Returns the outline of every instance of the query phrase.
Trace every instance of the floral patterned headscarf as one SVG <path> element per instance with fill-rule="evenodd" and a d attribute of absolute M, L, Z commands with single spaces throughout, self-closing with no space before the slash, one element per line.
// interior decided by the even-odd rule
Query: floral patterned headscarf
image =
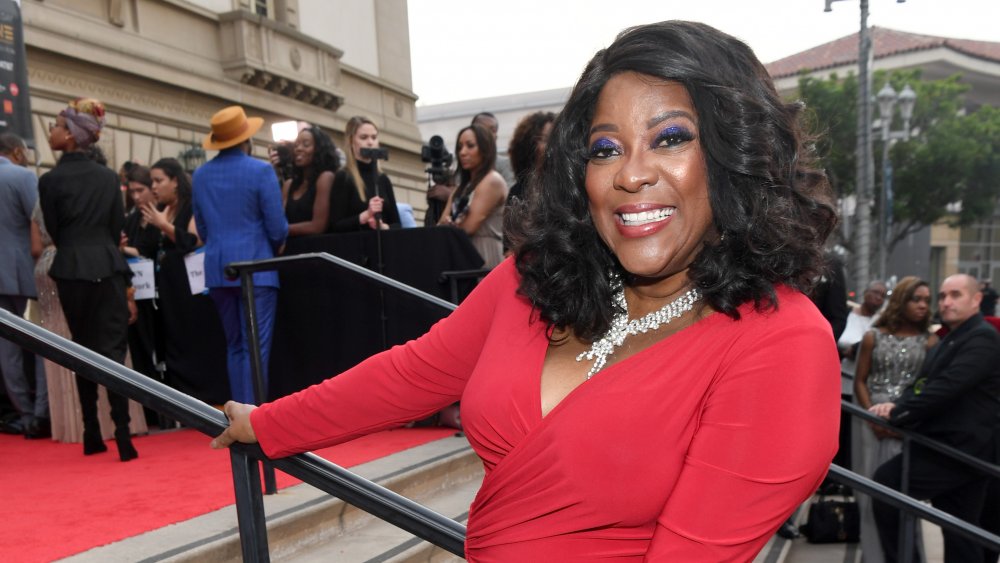
<path fill-rule="evenodd" d="M 99 100 L 92 98 L 79 98 L 70 102 L 67 108 L 61 111 L 59 115 L 65 118 L 70 132 L 80 148 L 86 148 L 99 140 L 101 130 L 105 122 L 105 107 Z"/>

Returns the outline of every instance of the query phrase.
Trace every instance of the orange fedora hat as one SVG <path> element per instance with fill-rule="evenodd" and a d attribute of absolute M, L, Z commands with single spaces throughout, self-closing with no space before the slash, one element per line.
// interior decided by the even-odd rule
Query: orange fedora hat
<path fill-rule="evenodd" d="M 262 127 L 264 119 L 257 117 L 247 117 L 244 110 L 241 106 L 229 106 L 215 113 L 211 120 L 211 132 L 203 139 L 203 148 L 213 150 L 220 150 L 238 145 L 251 137 Z"/>

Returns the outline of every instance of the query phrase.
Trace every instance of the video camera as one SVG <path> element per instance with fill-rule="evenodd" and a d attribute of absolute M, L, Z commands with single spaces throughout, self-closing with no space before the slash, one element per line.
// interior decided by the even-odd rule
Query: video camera
<path fill-rule="evenodd" d="M 389 156 L 388 149 L 382 148 L 360 148 L 360 157 L 372 160 L 388 160 Z"/>
<path fill-rule="evenodd" d="M 282 180 L 291 179 L 294 174 L 294 152 L 293 143 L 289 141 L 282 141 L 274 145 L 274 150 L 278 157 L 277 170 Z"/>
<path fill-rule="evenodd" d="M 430 163 L 430 166 L 424 171 L 430 175 L 431 179 L 434 184 L 444 184 L 448 183 L 450 172 L 450 167 L 453 161 L 453 156 L 446 148 L 442 137 L 438 135 L 434 135 L 430 139 L 428 144 L 422 146 L 421 153 L 421 158 L 423 162 Z"/>

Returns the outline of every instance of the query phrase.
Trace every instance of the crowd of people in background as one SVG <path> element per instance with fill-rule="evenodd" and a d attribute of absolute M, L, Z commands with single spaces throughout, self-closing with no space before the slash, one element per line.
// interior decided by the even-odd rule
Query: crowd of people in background
<path fill-rule="evenodd" d="M 41 326 L 215 405 L 231 398 L 244 403 L 255 403 L 240 283 L 222 275 L 226 263 L 279 256 L 289 237 L 416 227 L 410 206 L 397 203 L 392 181 L 379 165 L 382 154 L 377 123 L 360 115 L 346 121 L 343 151 L 321 127 L 302 123 L 295 141 L 273 146 L 268 163 L 251 157 L 251 139 L 263 122 L 234 105 L 215 114 L 203 147 L 220 152 L 191 176 L 175 158 L 163 158 L 148 166 L 129 161 L 116 176 L 98 147 L 105 109 L 97 100 L 86 98 L 72 101 L 49 128 L 49 146 L 62 154 L 53 169 L 38 178 L 28 168 L 24 141 L 9 133 L 0 134 L 0 178 L 6 191 L 0 205 L 0 307 L 23 316 L 30 300 L 38 301 L 33 316 Z M 996 325 L 997 292 L 990 283 L 962 274 L 947 278 L 939 291 L 912 275 L 890 285 L 874 280 L 839 325 L 831 319 L 842 363 L 845 397 L 900 426 L 924 431 L 972 455 L 987 458 L 988 439 L 989 409 L 997 406 L 1000 339 L 986 322 Z M 497 117 L 483 111 L 455 135 L 456 168 L 429 189 L 425 224 L 459 229 L 467 234 L 487 270 L 498 266 L 514 247 L 505 230 L 505 211 L 527 205 L 556 115 L 548 111 L 530 114 L 517 123 L 506 157 L 497 151 Z M 122 462 L 138 457 L 130 436 L 147 431 L 149 416 L 141 407 L 47 360 L 25 366 L 20 348 L 0 338 L 0 363 L 7 397 L 18 415 L 3 421 L 3 431 L 82 444 L 85 456 L 108 450 L 104 442 L 113 437 Z M 916 451 L 909 491 L 950 512 L 997 528 L 996 505 L 989 505 L 1000 487 Z M 898 488 L 896 472 L 902 446 L 898 434 L 877 425 L 853 423 L 854 471 Z M 861 496 L 862 546 L 866 563 L 895 559 L 896 510 Z M 277 273 L 261 272 L 253 275 L 265 380 L 278 291 Z M 137 299 L 128 260 L 151 262 L 156 294 Z M 946 560 L 961 560 L 977 549 L 960 536 L 945 534 Z M 204 252 L 204 292 L 191 291 L 187 259 Z M 944 412 L 965 424 L 940 422 Z M 931 309 L 936 293 L 939 313 Z"/>
<path fill-rule="evenodd" d="M 14 240 L 31 231 L 31 248 L 6 245 L 0 290 L 4 308 L 23 315 L 30 299 L 38 302 L 29 315 L 53 332 L 76 340 L 147 375 L 216 405 L 230 397 L 252 401 L 237 283 L 223 279 L 217 261 L 232 261 L 235 250 L 219 251 L 214 225 L 233 221 L 234 200 L 214 201 L 207 198 L 220 183 L 211 173 L 227 158 L 216 159 L 194 178 L 205 178 L 200 214 L 191 176 L 176 158 L 163 158 L 148 166 L 129 159 L 114 176 L 98 143 L 104 122 L 104 107 L 98 100 L 83 98 L 73 101 L 50 126 L 48 144 L 61 155 L 52 172 L 40 180 L 29 170 L 24 141 L 9 133 L 0 138 L 0 169 L 18 194 L 5 200 L 4 240 Z M 411 205 L 398 204 L 392 181 L 380 166 L 379 128 L 373 120 L 355 115 L 346 122 L 343 151 L 321 127 L 301 122 L 295 142 L 276 143 L 269 152 L 271 166 L 257 170 L 262 192 L 276 186 L 266 217 L 268 232 L 246 259 L 278 255 L 288 237 L 416 227 Z M 506 156 L 498 153 L 496 142 L 499 124 L 493 113 L 481 112 L 455 136 L 457 162 L 439 191 L 444 214 L 426 217 L 426 224 L 458 228 L 467 234 L 487 269 L 497 266 L 509 250 L 504 235 L 504 209 L 523 200 L 526 180 L 540 162 L 555 115 L 547 111 L 531 114 L 518 123 Z M 117 437 L 123 459 L 135 457 L 127 436 L 147 431 L 155 416 L 138 406 L 79 379 L 58 364 L 40 359 L 25 369 L 20 348 L 0 339 L 6 396 L 18 414 L 3 423 L 4 431 L 68 442 L 83 442 L 86 454 L 103 451 L 106 438 Z M 204 147 L 247 155 L 249 138 L 262 122 L 235 107 L 222 110 L 229 122 L 215 123 Z M 266 361 L 277 286 L 275 275 L 260 274 L 256 289 Z M 192 292 L 189 284 L 187 258 L 208 251 L 206 274 L 206 292 Z M 154 291 L 136 299 L 130 276 L 140 270 L 125 262 L 150 264 Z M 238 134 L 240 151 L 227 144 L 227 127 L 244 124 L 251 125 Z M 94 215 L 83 232 L 76 219 L 83 212 Z M 59 298 L 61 294 L 73 296 L 68 312 Z M 86 310 L 74 309 L 76 302 L 102 306 Z M 62 184 L 86 185 L 89 191 L 66 189 Z M 245 177 L 229 189 L 245 191 Z M 218 374 L 229 372 L 230 381 L 219 380 Z M 245 247 L 248 241 L 236 241 L 232 248 Z"/>
<path fill-rule="evenodd" d="M 996 373 L 1000 360 L 1000 320 L 996 316 L 996 300 L 989 297 L 989 282 L 980 283 L 964 273 L 947 277 L 936 292 L 925 281 L 911 275 L 892 282 L 872 281 L 849 311 L 841 332 L 835 334 L 842 362 L 843 397 L 898 426 L 918 432 L 971 455 L 996 464 L 993 437 L 999 430 L 997 418 L 1000 413 L 1000 376 Z M 1000 487 L 986 476 L 918 445 L 912 446 L 907 494 L 993 532 L 1000 530 Z M 861 475 L 897 490 L 901 488 L 903 445 L 900 434 L 887 427 L 844 416 L 838 464 L 848 466 Z M 898 561 L 899 510 L 859 492 L 860 545 L 865 563 Z M 984 549 L 957 534 L 945 532 L 945 562 L 985 561 L 996 562 L 1000 554 Z M 921 526 L 914 520 L 911 530 L 918 546 L 914 561 L 923 561 Z M 938 312 L 931 307 L 936 295 Z"/>

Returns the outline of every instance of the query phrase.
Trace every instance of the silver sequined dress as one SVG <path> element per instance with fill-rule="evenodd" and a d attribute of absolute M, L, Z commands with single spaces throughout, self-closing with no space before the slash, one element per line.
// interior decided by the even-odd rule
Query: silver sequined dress
<path fill-rule="evenodd" d="M 899 337 L 873 329 L 874 339 L 870 369 L 866 382 L 872 404 L 895 401 L 916 378 L 925 357 L 928 334 Z M 893 438 L 878 439 L 866 424 L 862 424 L 860 434 L 860 460 L 855 461 L 855 470 L 870 479 L 879 466 L 901 452 L 901 441 Z M 861 514 L 861 539 L 862 560 L 866 563 L 885 563 L 872 512 L 870 497 L 858 494 L 858 501 Z M 915 526 L 916 539 L 921 542 L 919 529 Z"/>
<path fill-rule="evenodd" d="M 872 404 L 897 400 L 904 389 L 914 381 L 925 357 L 928 334 L 900 337 L 874 330 L 875 340 L 870 371 L 866 381 Z"/>

